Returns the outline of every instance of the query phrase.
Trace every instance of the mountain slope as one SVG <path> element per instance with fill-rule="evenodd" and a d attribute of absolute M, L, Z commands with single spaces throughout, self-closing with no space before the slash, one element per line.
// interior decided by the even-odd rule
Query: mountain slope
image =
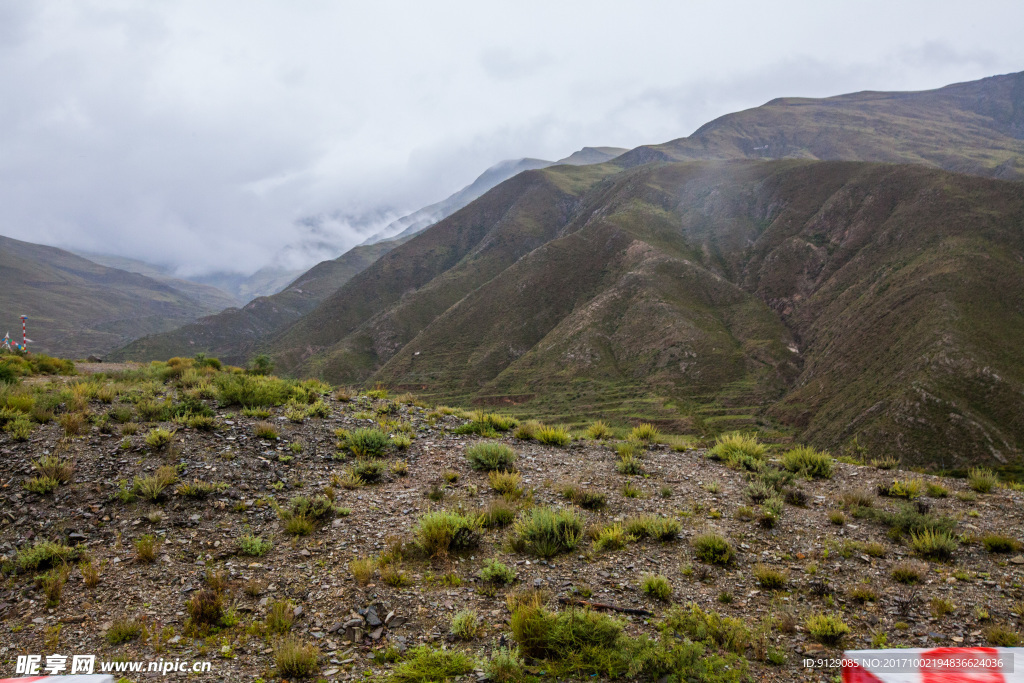
<path fill-rule="evenodd" d="M 396 246 L 399 242 L 389 241 L 372 245 L 356 247 L 335 260 L 322 262 L 299 277 L 279 293 L 255 299 L 241 308 L 230 308 L 187 324 L 179 328 L 143 337 L 112 353 L 110 358 L 121 360 L 148 360 L 181 356 L 192 356 L 200 352 L 216 356 L 229 363 L 243 364 L 257 341 L 269 336 L 289 326 L 353 276 L 367 267 L 381 255 Z"/>
<path fill-rule="evenodd" d="M 31 350 L 73 358 L 105 353 L 141 335 L 168 330 L 216 310 L 208 304 L 190 297 L 175 287 L 142 275 L 100 265 L 61 249 L 28 243 L 0 236 L 0 310 L 3 314 L 0 327 L 14 334 L 20 323 L 18 315 L 29 315 L 29 337 L 35 341 Z"/>
<path fill-rule="evenodd" d="M 973 461 L 1018 459 L 1024 447 L 1024 363 L 1014 350 L 1024 325 L 1024 185 L 907 166 L 805 161 L 653 164 L 621 171 L 614 164 L 524 172 L 380 259 L 267 345 L 283 368 L 345 382 L 382 381 L 462 402 L 521 403 L 557 419 L 574 420 L 601 415 L 627 419 L 632 411 L 714 429 L 735 428 L 770 415 L 823 446 L 841 447 L 856 439 L 876 452 L 951 466 Z"/>
<path fill-rule="evenodd" d="M 82 257 L 101 265 L 143 275 L 167 285 L 202 304 L 210 310 L 218 311 L 229 307 L 241 305 L 235 296 L 224 290 L 211 285 L 173 277 L 165 270 L 157 266 L 132 258 L 103 254 L 96 254 L 85 252 L 73 252 Z"/>
<path fill-rule="evenodd" d="M 584 147 L 568 157 L 555 162 L 529 158 L 502 161 L 489 168 L 472 183 L 444 200 L 423 208 L 396 221 L 363 243 L 370 244 L 386 239 L 408 237 L 445 218 L 499 184 L 523 171 L 538 169 L 560 164 L 577 165 L 586 165 L 606 162 L 626 152 L 626 149 L 611 147 Z"/>
<path fill-rule="evenodd" d="M 753 109 L 727 115 L 706 124 L 689 137 L 657 145 L 639 147 L 619 157 L 615 163 L 630 167 L 653 161 L 754 158 L 799 158 L 829 160 L 857 160 L 928 165 L 956 171 L 1009 179 L 1024 178 L 1024 71 L 920 92 L 863 92 L 822 99 L 782 98 Z"/>

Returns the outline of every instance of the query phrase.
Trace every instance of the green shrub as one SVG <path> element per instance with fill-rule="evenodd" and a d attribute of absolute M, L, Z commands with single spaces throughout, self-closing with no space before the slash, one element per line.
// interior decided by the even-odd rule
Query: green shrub
<path fill-rule="evenodd" d="M 948 532 L 926 529 L 918 533 L 911 533 L 910 545 L 914 551 L 923 557 L 934 560 L 947 561 L 951 559 L 958 546 L 958 541 L 952 533 Z"/>
<path fill-rule="evenodd" d="M 19 550 L 14 560 L 15 569 L 19 571 L 33 571 L 46 569 L 72 562 L 78 559 L 80 555 L 79 547 L 72 547 L 50 541 L 40 541 L 30 547 L 24 547 Z"/>
<path fill-rule="evenodd" d="M 182 483 L 177 489 L 177 494 L 184 497 L 196 499 L 204 499 L 214 494 L 221 492 L 228 488 L 227 482 L 209 482 L 196 479 L 191 482 Z"/>
<path fill-rule="evenodd" d="M 892 569 L 891 574 L 894 580 L 900 583 L 908 585 L 918 584 L 922 583 L 927 575 L 928 570 L 928 566 L 924 563 L 917 561 L 904 561 L 895 565 Z"/>
<path fill-rule="evenodd" d="M 143 630 L 142 624 L 137 621 L 128 619 L 115 619 L 106 633 L 105 638 L 110 645 L 116 645 L 138 639 L 141 635 Z"/>
<path fill-rule="evenodd" d="M 850 633 L 850 627 L 837 615 L 818 613 L 809 617 L 805 623 L 805 627 L 813 639 L 820 643 L 827 645 L 835 645 L 841 642 L 844 637 Z"/>
<path fill-rule="evenodd" d="M 685 606 L 674 605 L 666 615 L 662 626 L 663 630 L 682 635 L 694 641 L 703 643 L 742 655 L 752 639 L 750 631 L 740 619 L 723 616 L 713 611 L 706 612 L 698 605 L 692 602 Z"/>
<path fill-rule="evenodd" d="M 25 417 L 20 417 L 7 423 L 3 430 L 9 433 L 14 441 L 23 442 L 28 440 L 34 428 L 33 423 Z"/>
<path fill-rule="evenodd" d="M 516 650 L 503 647 L 499 647 L 494 652 L 484 668 L 488 680 L 497 683 L 519 683 L 527 680 L 524 662 Z"/>
<path fill-rule="evenodd" d="M 305 642 L 299 639 L 291 637 L 281 639 L 275 648 L 275 657 L 276 671 L 279 676 L 286 678 L 303 678 L 312 676 L 317 670 L 320 653 L 319 648 L 314 644 Z"/>
<path fill-rule="evenodd" d="M 583 536 L 583 520 L 574 510 L 554 509 L 546 507 L 536 507 L 518 521 L 515 528 L 516 535 L 530 552 L 541 557 L 552 557 L 562 552 L 567 552 L 576 548 Z"/>
<path fill-rule="evenodd" d="M 40 495 L 46 495 L 51 493 L 58 488 L 59 482 L 54 478 L 47 476 L 38 476 L 29 479 L 24 482 L 24 488 L 30 492 Z"/>
<path fill-rule="evenodd" d="M 543 444 L 564 447 L 570 443 L 571 439 L 569 432 L 566 428 L 558 426 L 543 426 L 536 430 L 535 440 Z"/>
<path fill-rule="evenodd" d="M 985 629 L 984 636 L 989 646 L 996 647 L 1018 647 L 1020 644 L 1020 635 L 1015 631 L 1006 625 L 996 624 Z"/>
<path fill-rule="evenodd" d="M 706 563 L 727 566 L 732 564 L 735 560 L 735 551 L 729 542 L 719 534 L 713 533 L 703 533 L 694 537 L 691 542 L 697 558 Z"/>
<path fill-rule="evenodd" d="M 923 481 L 917 480 L 907 480 L 903 481 L 894 479 L 891 484 L 879 484 L 877 488 L 879 495 L 890 497 L 896 497 L 910 499 L 914 499 L 920 497 L 924 489 Z"/>
<path fill-rule="evenodd" d="M 641 588 L 644 593 L 659 600 L 665 601 L 669 601 L 672 595 L 672 589 L 671 585 L 666 577 L 662 575 L 645 574 L 642 580 Z"/>
<path fill-rule="evenodd" d="M 541 423 L 535 420 L 530 420 L 520 424 L 514 433 L 515 438 L 523 440 L 535 440 L 538 432 L 543 426 Z"/>
<path fill-rule="evenodd" d="M 998 476 L 986 468 L 977 467 L 969 469 L 968 476 L 968 482 L 971 489 L 979 493 L 989 493 L 996 488 L 999 482 Z"/>
<path fill-rule="evenodd" d="M 497 585 L 507 585 L 513 583 L 516 579 L 516 570 L 493 558 L 486 560 L 478 575 L 480 579 L 486 582 Z"/>
<path fill-rule="evenodd" d="M 753 572 L 754 578 L 761 587 L 767 590 L 776 591 L 781 590 L 787 585 L 788 577 L 784 571 L 777 570 L 761 563 L 754 565 Z"/>
<path fill-rule="evenodd" d="M 818 451 L 810 447 L 805 446 L 790 450 L 783 455 L 781 461 L 783 466 L 789 471 L 808 478 L 826 479 L 831 478 L 833 471 L 833 458 L 827 453 Z"/>
<path fill-rule="evenodd" d="M 491 488 L 500 494 L 507 495 L 511 494 L 515 497 L 522 493 L 520 486 L 521 482 L 521 475 L 517 472 L 506 472 L 493 471 L 489 473 L 488 478 Z"/>
<path fill-rule="evenodd" d="M 448 511 L 436 511 L 423 514 L 414 530 L 417 545 L 429 556 L 435 558 L 445 558 L 448 553 L 474 547 L 478 541 L 477 531 L 481 527 L 479 519 Z"/>
<path fill-rule="evenodd" d="M 629 476 L 643 475 L 645 471 L 639 458 L 631 456 L 622 456 L 617 462 L 616 467 L 617 471 L 621 474 Z"/>
<path fill-rule="evenodd" d="M 216 391 L 218 402 L 223 406 L 238 405 L 245 408 L 278 406 L 284 404 L 288 399 L 292 392 L 293 383 L 271 377 L 224 373 L 216 375 L 213 380 Z"/>
<path fill-rule="evenodd" d="M 606 505 L 606 495 L 598 491 L 585 489 L 575 485 L 566 485 L 561 488 L 561 494 L 576 506 L 590 510 L 598 510 L 603 509 Z"/>
<path fill-rule="evenodd" d="M 480 518 L 481 525 L 486 528 L 502 528 L 508 526 L 515 520 L 516 512 L 508 503 L 503 500 L 495 500 L 490 503 L 486 509 L 481 513 Z"/>
<path fill-rule="evenodd" d="M 452 620 L 451 627 L 451 634 L 456 638 L 462 640 L 472 640 L 478 636 L 482 627 L 479 617 L 474 609 L 465 609 L 456 613 Z"/>
<path fill-rule="evenodd" d="M 375 459 L 369 459 L 367 460 L 358 460 L 352 467 L 350 471 L 351 475 L 359 478 L 366 483 L 375 483 L 379 482 L 387 470 L 387 466 L 384 461 Z"/>
<path fill-rule="evenodd" d="M 485 471 L 507 471 L 512 469 L 516 460 L 516 454 L 509 446 L 500 443 L 488 442 L 473 444 L 466 449 L 466 456 L 473 469 Z"/>
<path fill-rule="evenodd" d="M 434 649 L 426 645 L 408 650 L 403 662 L 393 670 L 391 677 L 392 683 L 432 683 L 438 681 L 447 681 L 471 673 L 474 669 L 474 663 L 466 654 L 458 651 Z"/>
<path fill-rule="evenodd" d="M 642 423 L 632 429 L 629 435 L 629 439 L 642 442 L 647 443 L 657 440 L 660 435 L 659 430 L 653 424 L 647 423 Z"/>
<path fill-rule="evenodd" d="M 597 532 L 597 536 L 594 541 L 594 549 L 598 552 L 620 550 L 625 548 L 627 544 L 636 538 L 629 535 L 620 524 L 612 524 L 602 528 Z"/>
<path fill-rule="evenodd" d="M 238 540 L 238 550 L 240 554 L 248 556 L 257 557 L 263 556 L 269 552 L 273 545 L 272 541 L 260 537 L 252 534 L 245 534 Z"/>
<path fill-rule="evenodd" d="M 143 563 L 153 563 L 156 559 L 156 537 L 150 534 L 146 534 L 135 540 L 136 557 Z"/>
<path fill-rule="evenodd" d="M 928 483 L 926 486 L 926 495 L 933 498 L 944 498 L 949 496 L 949 489 L 940 484 L 934 483 Z"/>
<path fill-rule="evenodd" d="M 894 512 L 861 508 L 867 516 L 891 528 L 895 535 L 920 533 L 926 530 L 951 533 L 954 529 L 957 522 L 952 518 L 919 511 L 914 505 L 904 504 Z"/>
<path fill-rule="evenodd" d="M 720 461 L 731 467 L 738 467 L 750 470 L 757 470 L 764 459 L 765 453 L 765 446 L 752 437 L 736 433 L 719 437 L 715 444 L 708 453 L 709 458 Z"/>
<path fill-rule="evenodd" d="M 1020 542 L 1015 538 L 1001 534 L 993 533 L 985 534 L 981 539 L 981 543 L 986 550 L 991 553 L 1008 553 L 1016 551 L 1021 548 Z"/>
<path fill-rule="evenodd" d="M 613 431 L 608 424 L 599 420 L 588 426 L 586 431 L 587 437 L 596 440 L 600 440 L 609 438 L 613 435 Z"/>
<path fill-rule="evenodd" d="M 131 491 L 137 496 L 154 502 L 164 498 L 166 489 L 177 481 L 177 470 L 170 466 L 164 466 L 157 469 L 154 475 L 143 477 L 135 477 Z"/>
<path fill-rule="evenodd" d="M 375 428 L 361 428 L 353 431 L 348 437 L 346 446 L 357 458 L 377 458 L 383 456 L 390 444 L 390 439 L 382 430 Z"/>
<path fill-rule="evenodd" d="M 638 539 L 648 538 L 665 543 L 671 542 L 677 539 L 681 531 L 681 525 L 677 520 L 653 515 L 643 515 L 638 517 L 627 519 L 625 526 L 626 532 Z"/>
<path fill-rule="evenodd" d="M 267 615 L 265 621 L 267 629 L 272 633 L 277 634 L 284 634 L 291 630 L 294 620 L 294 607 L 288 600 L 276 600 L 269 603 L 267 610 Z"/>

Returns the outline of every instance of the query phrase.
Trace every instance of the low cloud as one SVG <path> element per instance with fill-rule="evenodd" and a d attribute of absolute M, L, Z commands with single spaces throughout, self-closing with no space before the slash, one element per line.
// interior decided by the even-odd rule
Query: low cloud
<path fill-rule="evenodd" d="M 1024 68 L 1024 46 L 1014 36 L 1024 19 L 1024 7 L 993 2 L 977 7 L 970 25 L 923 2 L 917 8 L 866 2 L 856 17 L 800 2 L 778 5 L 723 3 L 714 9 L 659 2 L 627 8 L 618 4 L 584 3 L 553 8 L 546 3 L 356 6 L 337 3 L 103 3 L 0 3 L 0 234 L 31 241 L 140 258 L 189 274 L 219 271 L 251 272 L 266 265 L 301 268 L 341 253 L 395 218 L 453 193 L 499 159 L 524 157 L 558 159 L 585 145 L 633 146 L 683 137 L 711 118 L 785 95 L 823 96 L 863 89 L 919 89 Z M 880 29 L 872 11 L 889 17 Z"/>

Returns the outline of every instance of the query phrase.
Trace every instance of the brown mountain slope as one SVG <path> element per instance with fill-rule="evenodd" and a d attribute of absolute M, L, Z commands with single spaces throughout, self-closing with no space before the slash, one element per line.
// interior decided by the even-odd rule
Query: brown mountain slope
<path fill-rule="evenodd" d="M 856 163 L 748 162 L 656 164 L 614 173 L 614 167 L 556 168 L 522 174 L 394 251 L 356 277 L 269 345 L 282 367 L 339 381 L 376 381 L 417 387 L 439 397 L 464 402 L 522 402 L 557 419 L 576 420 L 602 415 L 627 419 L 635 412 L 723 430 L 769 415 L 799 429 L 821 446 L 842 447 L 856 437 L 875 451 L 950 466 L 977 459 L 1016 459 L 1024 446 L 1024 364 L 1014 349 L 1024 327 L 1024 185 L 912 167 Z"/>
<path fill-rule="evenodd" d="M 243 364 L 251 353 L 256 342 L 286 328 L 312 309 L 327 296 L 399 243 L 389 241 L 354 248 L 337 259 L 320 263 L 302 275 L 281 292 L 270 296 L 257 298 L 242 308 L 231 308 L 200 319 L 176 329 L 143 337 L 112 353 L 110 358 L 120 360 L 143 360 L 164 359 L 175 356 L 191 356 L 201 352 L 215 356 L 229 363 Z"/>
<path fill-rule="evenodd" d="M 922 164 L 957 171 L 1010 179 L 1024 178 L 1024 71 L 922 92 L 863 92 L 822 99 L 780 98 L 756 108 L 724 116 L 701 127 L 692 136 L 657 145 L 638 147 L 613 162 L 626 167 L 655 161 L 676 161 L 700 159 L 797 158 L 828 160 L 854 160 Z"/>
<path fill-rule="evenodd" d="M 0 331 L 8 331 L 20 337 L 20 315 L 29 315 L 29 337 L 35 341 L 31 350 L 73 358 L 105 353 L 141 335 L 167 330 L 212 312 L 211 308 L 171 286 L 142 275 L 100 265 L 61 249 L 28 243 L 0 236 Z"/>

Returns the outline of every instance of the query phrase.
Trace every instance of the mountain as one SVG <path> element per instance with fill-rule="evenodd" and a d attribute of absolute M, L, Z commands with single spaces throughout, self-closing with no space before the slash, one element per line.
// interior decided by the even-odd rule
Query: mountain
<path fill-rule="evenodd" d="M 210 301 L 215 295 L 206 289 L 199 290 L 196 297 L 190 296 L 184 284 L 173 285 L 143 275 L 101 265 L 61 249 L 29 243 L 0 236 L 0 328 L 20 337 L 20 315 L 28 315 L 29 337 L 34 340 L 31 350 L 72 358 L 105 353 L 143 335 L 172 329 L 217 309 Z"/>
<path fill-rule="evenodd" d="M 135 259 L 112 255 L 83 252 L 72 252 L 95 263 L 105 266 L 143 275 L 167 285 L 179 291 L 202 304 L 211 310 L 222 310 L 229 307 L 237 306 L 241 303 L 236 297 L 224 290 L 208 284 L 174 277 L 166 270 L 159 266 Z"/>
<path fill-rule="evenodd" d="M 629 420 L 635 415 L 660 418 L 666 426 L 717 431 L 752 425 L 769 417 L 829 449 L 864 446 L 873 454 L 947 467 L 1019 459 L 1024 448 L 1024 359 L 1018 349 L 1024 330 L 1024 185 L 915 166 L 846 162 L 750 161 L 658 163 L 623 169 L 614 164 L 578 167 L 562 166 L 521 173 L 448 218 L 389 252 L 264 346 L 283 370 L 349 383 L 382 382 L 454 402 L 516 406 L 554 419 L 577 422 L 598 416 Z"/>
<path fill-rule="evenodd" d="M 569 156 L 556 162 L 528 158 L 502 161 L 489 168 L 472 183 L 444 200 L 423 208 L 391 223 L 384 229 L 366 240 L 363 244 L 372 244 L 385 239 L 409 237 L 455 212 L 497 185 L 525 170 L 534 170 L 560 164 L 583 165 L 602 163 L 615 158 L 629 150 L 612 147 L 585 147 Z"/>
<path fill-rule="evenodd" d="M 297 320 L 353 276 L 367 267 L 380 256 L 396 246 L 398 242 L 388 241 L 376 244 L 356 247 L 336 259 L 320 263 L 289 284 L 284 290 L 270 296 L 256 298 L 241 308 L 230 308 L 171 330 L 143 337 L 110 354 L 112 360 L 146 360 L 179 356 L 192 356 L 202 351 L 229 363 L 244 364 L 257 342 L 282 330 Z"/>
<path fill-rule="evenodd" d="M 716 160 L 741 158 L 847 160 L 921 164 L 956 171 L 1009 179 L 1024 179 L 1024 71 L 920 92 L 863 92 L 821 99 L 793 98 L 776 99 L 760 107 L 724 116 L 701 127 L 693 135 L 662 144 L 636 148 L 616 159 L 617 165 L 634 166 L 655 161 Z"/>

